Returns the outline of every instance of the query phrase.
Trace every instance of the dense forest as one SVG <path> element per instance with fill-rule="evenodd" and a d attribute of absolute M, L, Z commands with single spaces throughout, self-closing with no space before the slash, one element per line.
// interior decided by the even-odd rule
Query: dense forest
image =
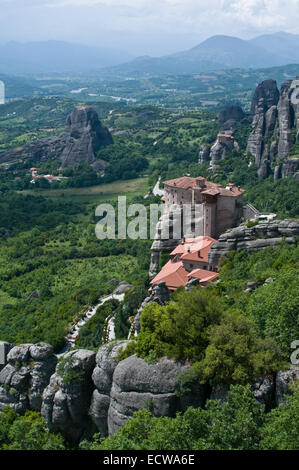
<path fill-rule="evenodd" d="M 63 346 L 64 337 L 73 321 L 81 316 L 85 308 L 97 302 L 100 297 L 110 292 L 112 286 L 106 283 L 112 278 L 134 282 L 142 282 L 146 279 L 150 254 L 149 250 L 150 240 L 109 240 L 99 241 L 94 233 L 96 220 L 94 213 L 96 205 L 66 201 L 62 197 L 56 200 L 46 199 L 41 196 L 25 196 L 12 192 L 7 192 L 1 202 L 2 237 L 0 241 L 1 270 L 0 277 L 0 339 L 15 343 L 46 341 L 53 345 L 56 351 Z M 33 291 L 39 291 L 38 297 L 28 298 Z M 147 246 L 147 256 L 143 255 Z"/>
<path fill-rule="evenodd" d="M 44 341 L 53 345 L 56 354 L 61 351 L 72 325 L 83 317 L 88 308 L 97 304 L 102 297 L 111 293 L 119 281 L 127 281 L 134 287 L 126 293 L 123 302 L 113 299 L 98 307 L 95 315 L 80 330 L 75 347 L 97 351 L 104 342 L 108 316 L 114 315 L 116 340 L 127 339 L 133 317 L 148 294 L 151 240 L 98 240 L 95 235 L 97 205 L 103 201 L 117 209 L 117 195 L 126 195 L 128 203 L 140 203 L 147 206 L 161 201 L 150 193 L 160 175 L 162 181 L 184 175 L 203 176 L 224 185 L 230 181 L 245 188 L 244 202 L 253 204 L 258 210 L 276 213 L 278 218 L 297 218 L 299 213 L 299 182 L 293 178 L 274 181 L 272 176 L 260 181 L 251 155 L 246 153 L 246 143 L 250 129 L 247 119 L 239 125 L 235 135 L 241 150 L 229 152 L 212 175 L 207 164 L 198 165 L 200 145 L 213 143 L 221 127 L 217 119 L 218 109 L 163 109 L 152 106 L 134 106 L 123 103 L 95 102 L 94 106 L 103 122 L 113 134 L 114 143 L 98 151 L 96 158 L 105 164 L 105 174 L 99 174 L 83 163 L 60 171 L 58 161 L 17 161 L 0 167 L 0 339 L 15 344 Z M 195 286 L 188 292 L 181 288 L 171 295 L 171 301 L 164 306 L 152 302 L 141 315 L 141 332 L 118 357 L 118 361 L 134 353 L 152 364 L 164 356 L 180 361 L 187 361 L 193 366 L 178 380 L 178 393 L 184 393 L 198 380 L 210 387 L 220 384 L 231 390 L 225 405 L 211 399 L 203 409 L 191 408 L 173 418 L 156 418 L 147 410 L 140 410 L 118 433 L 105 439 L 95 434 L 93 442 L 82 441 L 79 448 L 100 450 L 109 449 L 298 449 L 299 396 L 297 388 L 284 404 L 270 411 L 256 402 L 249 385 L 256 376 L 274 376 L 277 371 L 289 367 L 292 341 L 299 338 L 298 309 L 298 287 L 299 247 L 297 239 L 292 247 L 283 240 L 279 246 L 252 254 L 232 252 L 221 264 L 219 283 L 204 289 Z M 19 100 L 0 107 L 0 152 L 24 144 L 34 139 L 61 133 L 67 115 L 75 104 L 73 100 L 60 96 Z M 8 408 L 0 417 L 0 449 L 71 449 L 71 444 L 58 435 L 49 432 L 39 414 L 28 411 L 22 418 Z M 66 178 L 53 184 L 44 180 L 32 185 L 30 169 L 33 165 L 40 174 L 60 174 Z M 248 282 L 255 283 L 251 293 L 246 290 Z"/>

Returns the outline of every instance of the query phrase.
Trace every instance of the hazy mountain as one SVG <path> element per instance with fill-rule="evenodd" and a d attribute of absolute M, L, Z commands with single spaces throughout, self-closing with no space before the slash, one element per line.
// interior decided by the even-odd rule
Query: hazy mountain
<path fill-rule="evenodd" d="M 248 42 L 258 47 L 262 47 L 265 51 L 272 52 L 274 51 L 276 55 L 280 57 L 281 60 L 285 60 L 289 62 L 299 62 L 299 35 L 291 34 L 283 32 L 259 36 Z"/>
<path fill-rule="evenodd" d="M 278 61 L 274 53 L 266 52 L 253 44 L 235 37 L 218 35 L 210 38 L 190 50 L 179 53 L 172 56 L 175 59 L 190 61 L 194 66 L 197 62 L 206 61 L 210 61 L 222 67 L 232 68 L 233 67 L 256 67 L 276 65 Z"/>
<path fill-rule="evenodd" d="M 192 49 L 161 57 L 153 57 L 145 56 L 134 59 L 122 51 L 109 49 L 109 44 L 104 44 L 99 47 L 93 47 L 59 41 L 52 41 L 24 43 L 10 42 L 4 45 L 0 45 L 0 73 L 12 74 L 63 73 L 79 73 L 101 70 L 109 75 L 138 76 L 150 75 L 151 76 L 169 74 L 173 75 L 190 74 L 237 68 L 255 68 L 279 66 L 299 62 L 299 36 L 282 32 L 273 34 L 263 35 L 247 41 L 234 37 L 219 35 L 213 36 Z"/>
<path fill-rule="evenodd" d="M 119 51 L 112 50 L 106 47 L 99 48 L 76 44 L 72 44 L 62 41 L 53 41 L 22 43 L 12 41 L 4 45 L 0 45 L 0 72 L 10 74 L 23 74 L 56 72 L 60 73 L 69 72 L 79 72 L 99 69 L 105 67 L 115 65 L 132 59 L 132 56 Z"/>
<path fill-rule="evenodd" d="M 132 74 L 136 75 L 145 74 L 151 75 L 172 74 L 188 74 L 235 68 L 255 68 L 279 66 L 299 62 L 298 36 L 284 33 L 261 36 L 252 40 L 244 40 L 234 37 L 219 35 L 211 37 L 195 47 L 189 50 L 158 58 L 152 58 L 147 56 L 138 58 L 130 62 L 113 68 L 114 72 L 122 74 Z M 279 39 L 279 34 L 284 37 L 283 46 L 278 47 Z"/>

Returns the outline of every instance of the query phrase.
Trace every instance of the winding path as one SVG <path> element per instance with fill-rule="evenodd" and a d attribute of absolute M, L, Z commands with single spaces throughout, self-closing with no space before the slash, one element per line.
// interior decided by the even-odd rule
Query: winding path
<path fill-rule="evenodd" d="M 65 337 L 66 343 L 64 347 L 61 352 L 57 355 L 58 357 L 62 355 L 70 349 L 75 347 L 75 342 L 79 334 L 80 330 L 96 313 L 98 307 L 104 304 L 108 301 L 114 299 L 119 300 L 120 302 L 124 300 L 125 293 L 121 294 L 111 294 L 107 296 L 102 298 L 99 303 L 89 309 L 85 315 L 79 322 L 73 325 L 69 334 Z M 113 340 L 115 338 L 114 331 L 114 318 L 111 318 L 108 323 L 109 336 L 109 340 Z"/>
<path fill-rule="evenodd" d="M 164 190 L 161 190 L 160 188 L 160 184 L 161 178 L 159 175 L 159 178 L 155 186 L 152 191 L 153 195 L 157 196 L 161 196 L 161 198 L 164 194 Z"/>

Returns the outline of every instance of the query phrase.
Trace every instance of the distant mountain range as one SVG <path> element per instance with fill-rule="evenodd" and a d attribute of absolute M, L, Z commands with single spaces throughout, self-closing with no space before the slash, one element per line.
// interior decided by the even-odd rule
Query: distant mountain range
<path fill-rule="evenodd" d="M 139 57 L 133 60 L 131 56 L 119 50 L 110 50 L 109 45 L 104 44 L 100 47 L 93 47 L 59 41 L 31 42 L 22 44 L 14 41 L 0 46 L 0 73 L 23 75 L 45 73 L 84 73 L 101 70 L 105 75 L 109 74 L 123 76 L 145 76 L 190 74 L 237 68 L 261 68 L 286 65 L 293 63 L 299 63 L 299 35 L 281 32 L 273 34 L 262 35 L 251 40 L 243 40 L 236 37 L 217 35 L 209 38 L 192 49 L 161 57 Z"/>
<path fill-rule="evenodd" d="M 113 67 L 113 71 L 121 75 L 130 75 L 138 76 L 142 75 L 185 74 L 192 74 L 218 70 L 222 70 L 236 68 L 255 68 L 279 66 L 295 63 L 299 63 L 299 35 L 295 35 L 282 32 L 273 34 L 263 35 L 250 40 L 244 40 L 234 37 L 219 35 L 213 36 L 193 48 L 189 50 L 166 56 L 157 58 L 147 57 L 140 57 L 128 63 Z"/>
<path fill-rule="evenodd" d="M 134 57 L 121 51 L 112 50 L 108 47 L 93 47 L 77 44 L 72 44 L 62 41 L 52 41 L 21 43 L 12 41 L 4 45 L 0 45 L 0 73 L 11 74 L 19 74 L 23 75 L 45 73 L 72 73 L 76 72 L 80 73 L 92 70 L 97 70 L 101 68 L 115 65 L 132 59 Z"/>

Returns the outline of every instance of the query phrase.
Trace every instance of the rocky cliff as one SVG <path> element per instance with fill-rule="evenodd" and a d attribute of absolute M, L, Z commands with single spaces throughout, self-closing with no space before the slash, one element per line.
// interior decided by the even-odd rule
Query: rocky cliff
<path fill-rule="evenodd" d="M 230 131 L 226 131 L 223 135 L 222 133 L 218 134 L 217 138 L 214 144 L 210 147 L 203 145 L 200 150 L 198 163 L 201 164 L 205 163 L 206 161 L 210 161 L 210 167 L 215 173 L 217 166 L 217 162 L 224 159 L 228 153 L 235 149 L 235 150 L 239 151 L 240 149 L 238 142 L 234 138 Z"/>
<path fill-rule="evenodd" d="M 253 98 L 251 108 L 252 124 L 252 128 L 247 145 L 247 151 L 253 155 L 258 169 L 258 174 L 261 179 L 268 177 L 273 170 L 275 179 L 293 176 L 298 177 L 299 159 L 290 157 L 290 154 L 296 142 L 298 142 L 298 122 L 299 118 L 298 89 L 295 81 L 288 80 L 281 87 L 280 93 L 275 80 L 267 80 L 258 85 Z"/>
<path fill-rule="evenodd" d="M 238 123 L 242 121 L 246 116 L 241 107 L 234 105 L 230 105 L 219 112 L 218 121 L 221 127 L 221 131 L 218 135 L 216 140 L 213 145 L 202 145 L 199 152 L 198 161 L 199 164 L 203 164 L 208 161 L 210 161 L 210 166 L 213 171 L 215 171 L 217 162 L 225 158 L 230 151 L 235 150 L 239 151 L 240 149 L 238 142 L 234 139 L 233 134 L 238 127 Z"/>
<path fill-rule="evenodd" d="M 245 117 L 246 116 L 244 112 L 240 106 L 236 105 L 231 105 L 226 107 L 219 112 L 218 121 L 221 126 L 222 130 L 228 130 L 232 129 L 232 130 L 236 129 L 237 125 L 238 122 L 242 121 Z"/>
<path fill-rule="evenodd" d="M 42 395 L 49 382 L 51 377 L 55 370 L 57 359 L 53 353 L 53 349 L 49 344 L 42 343 L 37 345 L 27 344 L 13 347 L 8 353 L 6 359 L 7 363 L 0 373 L 0 410 L 6 406 L 10 406 L 17 412 L 24 413 L 26 409 L 31 409 L 37 411 L 41 411 L 42 399 Z"/>
<path fill-rule="evenodd" d="M 134 355 L 117 363 L 117 358 L 120 348 L 125 348 L 128 341 L 115 343 L 110 343 L 101 347 L 96 356 L 93 351 L 83 350 L 72 350 L 60 358 L 58 363 L 51 346 L 43 343 L 37 345 L 27 344 L 13 347 L 7 356 L 7 364 L 0 373 L 0 411 L 6 406 L 10 406 L 22 415 L 27 409 L 40 411 L 50 430 L 60 432 L 67 438 L 76 443 L 98 431 L 104 436 L 114 433 L 131 418 L 134 412 L 142 408 L 147 408 L 156 416 L 174 416 L 177 411 L 185 411 L 188 406 L 203 407 L 208 398 L 226 399 L 227 389 L 220 385 L 214 388 L 201 384 L 199 379 L 192 382 L 189 391 L 182 395 L 179 383 L 179 376 L 191 366 L 187 363 L 180 363 L 163 357 L 157 364 L 151 364 Z M 299 377 L 299 369 L 293 366 L 288 370 L 279 372 L 273 377 L 255 379 L 252 386 L 256 399 L 270 408 L 284 401 L 286 394 L 290 393 L 289 385 L 295 382 Z"/>
<path fill-rule="evenodd" d="M 73 165 L 76 163 L 84 163 L 97 166 L 97 162 L 95 158 L 95 153 L 102 147 L 113 143 L 113 139 L 108 129 L 101 124 L 95 109 L 87 107 L 76 107 L 67 118 L 64 132 L 58 136 L 36 140 L 19 148 L 8 151 L 0 154 L 0 162 L 8 162 L 18 159 L 31 158 L 36 161 L 57 160 L 61 160 L 61 168 L 65 168 Z"/>
<path fill-rule="evenodd" d="M 92 374 L 92 378 L 95 388 L 92 397 L 91 406 L 91 410 L 94 421 L 100 433 L 104 436 L 108 435 L 108 414 L 109 412 L 111 399 L 110 394 L 112 386 L 114 372 L 117 366 L 116 358 L 121 349 L 125 348 L 128 342 L 120 342 L 120 343 L 102 346 L 99 350 L 96 357 L 96 366 Z"/>
<path fill-rule="evenodd" d="M 253 227 L 248 228 L 246 224 L 241 225 L 238 227 L 227 231 L 219 237 L 218 242 L 213 245 L 209 253 L 209 264 L 210 268 L 218 266 L 221 258 L 232 251 L 237 251 L 246 250 L 250 253 L 256 251 L 272 246 L 277 246 L 283 239 L 288 243 L 295 243 L 295 239 L 299 234 L 299 222 L 296 220 L 276 220 L 268 222 L 260 222 Z"/>
<path fill-rule="evenodd" d="M 41 408 L 41 414 L 45 419 L 50 430 L 56 432 L 61 432 L 64 436 L 73 441 L 78 441 L 85 437 L 91 437 L 92 433 L 92 424 L 89 415 L 89 409 L 94 386 L 91 379 L 92 372 L 95 366 L 95 352 L 86 350 L 74 350 L 65 354 L 58 364 L 54 374 L 51 377 L 49 383 L 43 392 L 43 398 Z"/>

